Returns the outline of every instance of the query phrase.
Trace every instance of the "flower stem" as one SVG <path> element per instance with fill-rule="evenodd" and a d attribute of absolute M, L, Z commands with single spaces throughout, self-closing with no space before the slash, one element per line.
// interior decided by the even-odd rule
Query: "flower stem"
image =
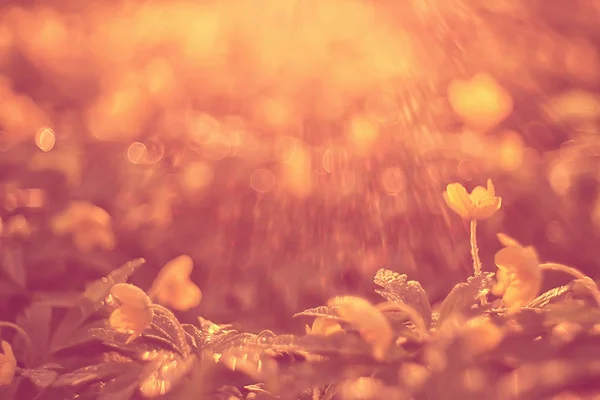
<path fill-rule="evenodd" d="M 28 356 L 31 357 L 33 356 L 33 348 L 34 350 L 33 344 L 28 334 L 19 326 L 13 323 L 6 321 L 0 321 L 0 328 L 2 327 L 6 327 L 14 329 L 23 339 L 28 352 Z M 25 363 L 28 364 L 30 363 Z"/>
<path fill-rule="evenodd" d="M 473 219 L 470 222 L 470 243 L 471 255 L 473 262 L 474 276 L 479 276 L 482 272 L 482 264 L 479 255 L 479 251 L 477 243 L 477 235 L 476 237 L 477 229 L 477 220 Z"/>
<path fill-rule="evenodd" d="M 319 400 L 321 397 L 321 393 L 319 387 L 314 387 L 312 393 L 312 400 Z"/>
<path fill-rule="evenodd" d="M 541 269 L 548 270 L 561 271 L 571 275 L 577 279 L 583 280 L 585 282 L 590 282 L 593 284 L 585 284 L 586 288 L 590 291 L 599 307 L 600 307 L 600 292 L 597 286 L 593 280 L 589 277 L 584 274 L 577 269 L 563 264 L 557 263 L 543 263 L 539 265 Z"/>
<path fill-rule="evenodd" d="M 425 322 L 421 315 L 412 307 L 403 303 L 399 303 L 385 302 L 377 305 L 376 307 L 380 312 L 393 311 L 404 313 L 413 323 L 418 331 L 424 336 L 428 336 L 428 330 Z"/>
<path fill-rule="evenodd" d="M 173 324 L 177 332 L 177 339 L 181 348 L 182 354 L 184 357 L 188 357 L 190 355 L 191 351 L 190 347 L 187 341 L 186 333 L 176 316 L 168 309 L 160 305 L 156 304 L 149 305 L 153 311 L 157 311 L 165 315 Z"/>

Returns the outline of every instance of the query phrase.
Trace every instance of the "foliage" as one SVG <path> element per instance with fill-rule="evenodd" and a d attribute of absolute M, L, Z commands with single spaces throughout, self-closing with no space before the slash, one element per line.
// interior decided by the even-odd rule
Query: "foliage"
<path fill-rule="evenodd" d="M 16 329 L 11 346 L 6 342 L 0 364 L 5 383 L 1 388 L 4 398 L 123 399 L 137 398 L 272 399 L 342 399 L 509 398 L 520 399 L 545 398 L 554 394 L 585 387 L 585 394 L 599 393 L 597 358 L 600 353 L 600 311 L 591 301 L 597 294 L 595 283 L 585 276 L 571 283 L 545 292 L 522 307 L 510 307 L 502 298 L 492 302 L 490 289 L 500 284 L 491 273 L 480 272 L 455 286 L 444 300 L 432 307 L 422 286 L 405 275 L 382 268 L 374 276 L 375 290 L 385 301 L 374 305 L 365 299 L 349 296 L 332 298 L 326 305 L 299 312 L 293 317 L 316 318 L 305 334 L 280 334 L 267 330 L 257 333 L 240 332 L 229 325 L 220 325 L 199 316 L 197 324 L 182 324 L 171 311 L 155 303 L 137 287 L 124 283 L 146 260 L 138 259 L 129 262 L 89 286 L 70 307 L 57 306 L 47 299 L 38 299 L 17 319 L 18 325 L 3 321 L 1 327 Z M 134 305 L 151 316 L 148 324 L 137 325 L 123 317 L 125 308 Z M 577 277 L 579 273 L 572 268 L 555 264 L 538 264 L 537 269 L 561 269 Z M 500 235 L 505 250 L 522 248 L 516 240 Z M 505 279 L 502 268 L 523 261 L 509 258 L 499 267 L 497 279 Z M 169 279 L 167 270 L 175 270 L 170 262 L 161 273 L 159 282 Z M 527 294 L 535 284 L 522 281 L 518 287 Z M 192 268 L 186 263 L 184 279 Z"/>

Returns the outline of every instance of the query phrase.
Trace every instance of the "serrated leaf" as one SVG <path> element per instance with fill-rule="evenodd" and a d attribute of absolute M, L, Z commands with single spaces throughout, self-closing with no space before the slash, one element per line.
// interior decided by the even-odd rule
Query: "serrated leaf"
<path fill-rule="evenodd" d="M 530 302 L 526 307 L 531 308 L 542 308 L 547 305 L 551 302 L 558 297 L 563 295 L 571 290 L 571 285 L 566 285 L 558 287 L 549 290 L 545 292 Z"/>
<path fill-rule="evenodd" d="M 139 375 L 141 371 L 141 368 L 132 368 L 124 374 L 117 377 L 111 380 L 102 386 L 97 398 L 99 400 L 128 400 L 132 398 L 139 384 Z"/>
<path fill-rule="evenodd" d="M 78 301 L 67 313 L 60 323 L 56 330 L 52 339 L 51 349 L 54 351 L 59 346 L 64 345 L 64 340 L 80 326 L 100 307 L 114 285 L 118 283 L 124 283 L 133 272 L 145 263 L 145 259 L 141 258 L 126 263 L 122 266 L 112 272 L 106 277 L 92 283 L 85 291 Z"/>
<path fill-rule="evenodd" d="M 170 316 L 166 314 L 154 311 L 151 325 L 153 330 L 157 332 L 161 336 L 171 343 L 180 354 L 184 355 L 188 344 L 186 336 L 183 335 L 177 325 L 179 322 L 170 318 Z"/>
<path fill-rule="evenodd" d="M 470 311 L 476 303 L 482 292 L 490 287 L 492 278 L 495 275 L 492 273 L 482 273 L 484 274 L 474 277 L 470 277 L 467 282 L 463 282 L 456 285 L 454 287 L 443 301 L 439 313 L 438 325 L 440 324 L 454 314 L 458 313 L 468 315 L 472 313 Z"/>
<path fill-rule="evenodd" d="M 342 320 L 338 315 L 335 308 L 326 306 L 318 306 L 320 307 L 311 308 L 301 312 L 293 315 L 294 318 L 302 316 L 317 317 L 326 318 L 336 320 Z"/>
<path fill-rule="evenodd" d="M 195 326 L 191 324 L 182 324 L 182 327 L 186 333 L 188 343 L 197 353 L 201 352 L 202 346 L 206 341 L 207 337 L 209 334 L 203 331 Z"/>
<path fill-rule="evenodd" d="M 211 344 L 210 349 L 212 351 L 221 352 L 229 348 L 234 347 L 241 347 L 246 345 L 249 343 L 256 343 L 257 334 L 247 333 L 242 333 L 234 332 L 230 331 L 229 333 L 221 335 L 219 339 L 218 343 L 214 342 Z"/>
<path fill-rule="evenodd" d="M 598 290 L 596 282 L 588 277 L 576 279 L 571 282 L 570 285 L 572 289 L 575 296 L 595 296 L 592 294 Z"/>
<path fill-rule="evenodd" d="M 377 272 L 374 278 L 374 283 L 383 288 L 374 290 L 391 303 L 397 303 L 401 302 L 414 308 L 420 314 L 424 321 L 427 328 L 430 327 L 432 319 L 432 311 L 427 294 L 418 281 L 411 280 L 407 280 L 407 276 L 387 269 L 381 268 Z"/>
<path fill-rule="evenodd" d="M 128 371 L 132 366 L 128 363 L 109 362 L 80 368 L 72 372 L 60 375 L 56 379 L 52 384 L 51 387 L 78 386 L 87 383 L 99 380 L 104 380 L 116 377 Z"/>
<path fill-rule="evenodd" d="M 258 342 L 257 344 L 264 349 L 268 349 L 272 351 L 329 356 L 358 357 L 372 359 L 372 346 L 362 340 L 358 334 L 350 333 L 326 336 L 316 335 L 307 335 L 299 337 L 292 335 L 279 335 L 266 342 Z M 407 353 L 401 348 L 393 345 L 388 352 L 387 359 L 403 358 Z"/>
<path fill-rule="evenodd" d="M 26 369 L 22 370 L 21 375 L 28 378 L 33 384 L 41 388 L 45 388 L 51 385 L 56 379 L 58 375 L 56 371 L 49 369 L 41 368 L 36 369 Z"/>
<path fill-rule="evenodd" d="M 215 352 L 219 352 L 229 347 L 242 345 L 256 340 L 257 335 L 249 333 L 241 333 L 236 330 L 230 329 L 218 329 L 213 332 L 202 330 L 190 324 L 182 324 L 182 326 L 188 335 L 188 340 L 193 340 L 194 346 L 197 352 L 201 352 L 204 350 L 209 350 Z"/>
<path fill-rule="evenodd" d="M 127 343 L 129 335 L 120 333 L 108 328 L 91 328 L 88 333 L 92 340 L 96 340 L 101 342 L 105 345 L 122 351 L 139 354 L 153 347 L 144 343 L 149 339 L 164 346 L 170 350 L 175 350 L 173 343 L 166 339 L 153 333 L 145 332 L 143 334 L 144 342 L 136 343 L 131 342 Z"/>
<path fill-rule="evenodd" d="M 136 363 L 129 363 L 129 368 L 123 373 L 113 378 L 98 381 L 84 386 L 77 389 L 76 398 L 103 400 L 129 400 L 133 398 L 139 384 L 140 375 L 143 370 L 143 365 Z"/>
<path fill-rule="evenodd" d="M 55 349 L 55 353 L 64 352 L 70 349 L 91 343 L 98 342 L 117 350 L 136 356 L 154 348 L 145 340 L 137 340 L 130 343 L 126 343 L 127 339 L 129 335 L 119 333 L 110 328 L 107 321 L 103 319 L 89 322 L 73 333 L 67 340 L 68 344 L 59 348 Z M 144 339 L 149 339 L 170 349 L 173 345 L 164 338 L 144 332 Z"/>
<path fill-rule="evenodd" d="M 258 348 L 244 347 L 231 347 L 221 353 L 217 361 L 233 371 L 238 371 L 247 375 L 256 381 L 265 382 L 268 388 L 273 391 L 278 391 L 278 365 L 269 355 Z"/>
<path fill-rule="evenodd" d="M 382 287 L 386 287 L 394 283 L 403 284 L 407 282 L 407 275 L 398 273 L 389 269 L 381 268 L 376 273 L 373 280 L 375 284 Z"/>
<path fill-rule="evenodd" d="M 158 351 L 150 354 L 146 359 L 151 362 L 144 368 L 140 382 L 139 391 L 144 397 L 151 398 L 161 396 L 170 393 L 192 369 L 197 359 L 194 355 L 184 358 L 174 353 L 165 351 Z"/>
<path fill-rule="evenodd" d="M 263 383 L 257 383 L 259 384 L 245 385 L 244 388 L 245 390 L 251 393 L 256 393 L 270 395 L 272 394 L 268 391 Z"/>

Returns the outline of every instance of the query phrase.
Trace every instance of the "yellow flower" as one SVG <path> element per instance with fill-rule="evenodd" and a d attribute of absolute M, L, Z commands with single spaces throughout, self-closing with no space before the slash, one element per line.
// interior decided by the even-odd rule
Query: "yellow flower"
<path fill-rule="evenodd" d="M 112 296 L 119 303 L 119 307 L 113 311 L 109 319 L 109 325 L 115 330 L 120 333 L 132 334 L 126 342 L 129 343 L 141 335 L 144 330 L 149 327 L 152 321 L 153 313 L 150 307 L 151 301 L 144 291 L 133 285 L 124 283 L 120 283 L 113 286 L 110 292 Z"/>
<path fill-rule="evenodd" d="M 11 346 L 8 342 L 2 340 L 1 345 L 4 354 L 0 353 L 0 386 L 7 386 L 11 384 L 13 380 L 15 373 L 17 363 Z"/>
<path fill-rule="evenodd" d="M 314 321 L 311 327 L 306 326 L 306 331 L 308 334 L 329 336 L 334 334 L 339 333 L 345 332 L 337 321 L 333 319 L 321 317 L 317 317 Z"/>
<path fill-rule="evenodd" d="M 115 238 L 112 229 L 112 223 L 110 215 L 103 209 L 88 202 L 80 201 L 74 201 L 69 204 L 67 209 L 52 219 L 51 226 L 54 233 L 59 235 L 72 234 L 75 245 L 83 252 L 89 252 L 98 247 L 108 250 L 112 250 L 115 245 Z"/>
<path fill-rule="evenodd" d="M 387 351 L 392 343 L 394 336 L 391 326 L 387 318 L 374 306 L 368 301 L 358 297 L 348 296 L 334 298 L 329 300 L 328 306 L 336 309 L 336 311 L 341 318 L 350 323 L 356 328 L 364 340 L 372 346 L 373 357 L 378 360 L 383 360 Z"/>
<path fill-rule="evenodd" d="M 491 179 L 487 179 L 487 188 L 480 186 L 475 187 L 470 195 L 462 184 L 458 183 L 448 184 L 446 190 L 443 194 L 444 199 L 449 207 L 451 209 L 460 216 L 465 219 L 474 219 L 478 220 L 490 218 L 494 213 L 500 209 L 502 198 L 495 195 L 495 189 Z"/>
<path fill-rule="evenodd" d="M 541 288 L 542 273 L 539 264 L 539 260 L 536 252 L 534 248 L 530 246 L 526 247 L 521 246 L 518 242 L 504 235 L 500 235 L 500 240 L 507 246 L 496 253 L 494 260 L 498 268 L 496 274 L 497 284 L 492 288 L 492 293 L 502 297 L 506 306 L 513 309 L 525 306 L 537 296 Z"/>
<path fill-rule="evenodd" d="M 198 286 L 189 279 L 193 268 L 193 261 L 189 255 L 181 255 L 167 263 L 161 270 L 152 285 L 148 293 L 151 298 L 155 298 L 158 303 L 168 306 L 180 311 L 186 311 L 199 305 L 202 299 L 202 293 Z"/>

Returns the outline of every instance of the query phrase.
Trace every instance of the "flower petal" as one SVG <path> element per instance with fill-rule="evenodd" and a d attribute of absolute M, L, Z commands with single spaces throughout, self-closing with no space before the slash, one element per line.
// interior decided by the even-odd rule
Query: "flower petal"
<path fill-rule="evenodd" d="M 497 237 L 501 244 L 506 247 L 522 247 L 522 245 L 515 239 L 503 233 L 497 233 Z"/>
<path fill-rule="evenodd" d="M 2 341 L 1 345 L 4 355 L 6 358 L 6 359 L 14 361 L 16 364 L 16 359 L 12 349 L 12 347 L 9 342 L 3 341 Z"/>
<path fill-rule="evenodd" d="M 176 277 L 182 279 L 188 278 L 193 270 L 193 262 L 192 258 L 188 255 L 181 255 L 168 262 L 161 271 L 162 272 L 170 277 Z"/>
<path fill-rule="evenodd" d="M 489 193 L 488 193 L 487 189 L 481 186 L 476 186 L 472 191 L 470 195 L 469 195 L 471 200 L 474 205 L 476 205 L 482 200 L 490 197 Z"/>
<path fill-rule="evenodd" d="M 509 273 L 505 270 L 499 269 L 496 273 L 496 279 L 497 281 L 491 291 L 493 295 L 499 296 L 503 296 L 509 286 L 511 282 L 511 278 Z"/>
<path fill-rule="evenodd" d="M 123 333 L 140 333 L 145 329 L 150 326 L 152 319 L 152 311 L 147 308 L 139 308 L 127 306 L 121 306 L 111 313 L 109 319 L 109 323 L 112 328 L 118 332 Z"/>
<path fill-rule="evenodd" d="M 114 285 L 111 289 L 110 294 L 116 299 L 123 305 L 126 305 L 141 309 L 148 307 L 151 303 L 150 299 L 143 290 L 131 284 L 124 283 L 120 283 Z"/>
<path fill-rule="evenodd" d="M 179 311 L 187 311 L 199 305 L 202 299 L 202 293 L 199 287 L 193 283 L 188 281 L 177 286 L 170 297 L 164 303 Z"/>
<path fill-rule="evenodd" d="M 488 179 L 487 182 L 487 191 L 490 197 L 491 196 L 495 196 L 495 187 L 491 179 Z"/>
<path fill-rule="evenodd" d="M 457 183 L 453 183 L 448 185 L 447 186 L 446 190 L 443 194 L 444 199 L 448 206 L 450 208 L 456 213 L 460 216 L 464 218 L 469 218 L 472 207 L 472 202 L 468 193 L 466 189 L 461 184 Z"/>
<path fill-rule="evenodd" d="M 165 264 L 156 277 L 151 287 L 148 292 L 148 295 L 153 298 L 161 297 L 164 301 L 164 296 L 161 296 L 161 292 L 170 290 L 165 287 L 179 282 L 183 283 L 190 280 L 189 278 L 193 269 L 193 261 L 191 257 L 187 255 L 182 255 L 177 257 Z"/>
<path fill-rule="evenodd" d="M 477 204 L 476 202 L 474 209 L 471 214 L 472 218 L 476 219 L 481 220 L 489 218 L 495 214 L 501 207 L 501 197 L 482 198 Z"/>
<path fill-rule="evenodd" d="M 536 250 L 532 247 L 525 247 L 514 245 L 515 241 L 511 239 L 506 241 L 512 246 L 501 249 L 496 254 L 494 260 L 498 268 L 497 275 L 498 282 L 491 292 L 497 295 L 502 295 L 505 305 L 510 308 L 518 308 L 526 305 L 537 296 L 541 288 L 541 283 L 542 277 Z"/>
<path fill-rule="evenodd" d="M 17 363 L 13 353 L 11 345 L 6 341 L 2 341 L 1 346 L 3 350 L 4 354 L 0 354 L 0 386 L 7 386 L 11 384 L 14 378 Z"/>

